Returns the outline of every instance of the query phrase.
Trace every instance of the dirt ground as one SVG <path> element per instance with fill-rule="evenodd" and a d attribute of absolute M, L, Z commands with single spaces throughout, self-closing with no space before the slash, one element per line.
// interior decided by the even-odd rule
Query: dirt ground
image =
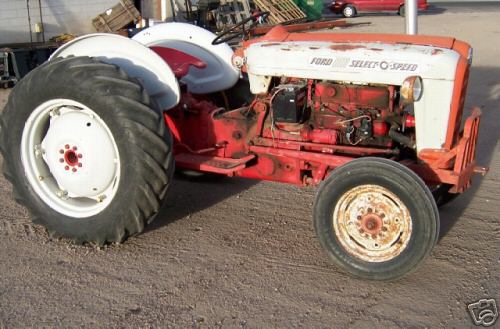
<path fill-rule="evenodd" d="M 74 246 L 64 241 L 52 241 L 41 227 L 31 225 L 26 211 L 12 201 L 10 184 L 0 177 L 0 328 L 41 327 L 71 327 L 274 328 L 375 328 L 473 328 L 466 306 L 482 298 L 499 298 L 500 160 L 500 60 L 500 10 L 495 12 L 445 12 L 420 16 L 419 31 L 423 34 L 456 36 L 471 43 L 475 51 L 467 101 L 468 106 L 479 105 L 484 111 L 478 153 L 479 163 L 491 168 L 486 178 L 477 177 L 471 190 L 441 209 L 442 226 L 441 239 L 430 257 L 412 274 L 394 283 L 376 283 L 353 279 L 335 268 L 321 251 L 312 227 L 311 213 L 315 189 L 294 187 L 274 183 L 225 178 L 195 182 L 177 179 L 171 189 L 167 205 L 145 233 L 122 244 L 99 249 L 88 246 Z M 372 25 L 359 25 L 346 31 L 403 32 L 403 20 L 396 15 L 382 16 L 358 16 L 352 23 L 372 22 Z M 0 109 L 4 104 L 9 92 L 0 90 Z"/>

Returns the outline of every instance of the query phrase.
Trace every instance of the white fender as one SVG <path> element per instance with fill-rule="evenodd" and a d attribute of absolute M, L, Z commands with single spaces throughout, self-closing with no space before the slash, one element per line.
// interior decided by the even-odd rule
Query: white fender
<path fill-rule="evenodd" d="M 201 69 L 191 67 L 188 74 L 179 80 L 187 85 L 189 92 L 200 94 L 215 92 L 228 89 L 235 85 L 240 76 L 240 72 L 232 64 L 233 51 L 227 44 L 213 45 L 210 43 L 217 37 L 213 33 L 200 27 L 184 23 L 162 23 L 144 30 L 134 36 L 133 39 L 147 46 L 162 46 L 175 49 L 181 51 L 198 58 L 206 63 L 208 67 Z"/>
<path fill-rule="evenodd" d="M 138 42 L 122 36 L 111 34 L 98 33 L 83 36 L 75 39 L 59 48 L 55 53 L 53 53 L 49 60 L 59 57 L 66 57 L 71 55 L 78 56 L 88 56 L 97 58 L 107 63 L 114 64 L 126 71 L 129 76 L 140 80 L 149 95 L 157 101 L 161 108 L 165 110 L 173 107 L 180 101 L 180 94 L 179 85 L 171 69 L 163 59 L 147 47 Z"/>

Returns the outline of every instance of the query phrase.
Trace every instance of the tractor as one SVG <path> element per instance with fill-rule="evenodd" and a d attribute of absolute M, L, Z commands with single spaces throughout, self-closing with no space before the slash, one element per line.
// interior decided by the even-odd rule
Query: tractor
<path fill-rule="evenodd" d="M 181 23 L 165 23 L 143 30 L 131 39 L 114 34 L 91 34 L 80 37 L 59 48 L 48 61 L 24 77 L 13 90 L 0 118 L 1 152 L 4 158 L 4 175 L 13 184 L 13 197 L 28 209 L 34 223 L 44 225 L 50 236 L 67 238 L 75 243 L 120 243 L 143 230 L 162 208 L 175 169 L 318 187 L 312 217 L 318 240 L 328 256 L 337 266 L 356 277 L 377 280 L 392 280 L 409 273 L 428 256 L 438 240 L 440 223 L 438 207 L 469 188 L 474 173 L 485 173 L 486 168 L 476 166 L 475 152 L 481 113 L 478 107 L 461 123 L 473 49 L 466 43 L 449 37 L 381 34 L 292 33 L 282 26 L 276 26 L 263 36 L 248 39 L 248 31 L 265 13 L 260 13 L 217 35 L 197 26 Z M 241 36 L 240 46 L 234 50 L 226 42 Z"/>

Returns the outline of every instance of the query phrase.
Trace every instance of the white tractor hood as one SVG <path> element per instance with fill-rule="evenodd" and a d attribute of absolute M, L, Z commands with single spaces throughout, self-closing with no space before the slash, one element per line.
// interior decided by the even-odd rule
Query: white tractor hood
<path fill-rule="evenodd" d="M 454 51 L 443 48 L 405 44 L 362 43 L 338 43 L 310 41 L 303 42 L 262 42 L 253 44 L 246 49 L 245 53 L 247 69 L 251 82 L 257 82 L 250 87 L 254 93 L 262 93 L 267 91 L 267 86 L 260 80 L 267 76 L 280 76 L 339 81 L 355 83 L 367 83 L 400 85 L 407 76 L 418 75 L 425 79 L 454 80 L 455 72 L 459 55 Z"/>
<path fill-rule="evenodd" d="M 262 42 L 251 45 L 245 50 L 246 64 L 252 93 L 259 94 L 268 92 L 271 77 L 291 77 L 335 81 L 346 83 L 365 84 L 401 85 L 407 77 L 417 75 L 423 79 L 423 94 L 420 100 L 414 104 L 416 120 L 417 151 L 427 148 L 440 149 L 445 142 L 456 69 L 460 55 L 455 51 L 444 48 L 406 44 L 370 43 L 345 43 L 306 41 L 302 42 Z"/>

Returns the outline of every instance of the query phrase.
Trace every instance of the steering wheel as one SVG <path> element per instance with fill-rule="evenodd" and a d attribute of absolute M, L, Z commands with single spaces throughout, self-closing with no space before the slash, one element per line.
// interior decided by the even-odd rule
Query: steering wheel
<path fill-rule="evenodd" d="M 249 30 L 255 25 L 260 17 L 262 17 L 264 21 L 269 15 L 269 12 L 260 12 L 247 18 L 227 29 L 223 31 L 212 41 L 212 45 L 218 45 L 229 41 L 241 35 L 245 36 L 247 32 L 245 29 L 245 25 L 249 22 L 252 22 L 248 29 Z"/>

